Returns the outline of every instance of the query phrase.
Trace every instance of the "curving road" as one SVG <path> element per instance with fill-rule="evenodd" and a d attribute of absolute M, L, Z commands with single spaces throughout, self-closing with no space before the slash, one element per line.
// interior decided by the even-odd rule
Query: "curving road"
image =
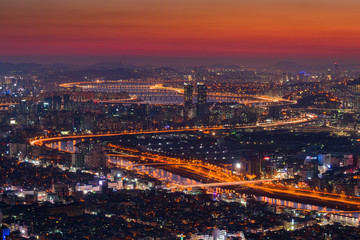
<path fill-rule="evenodd" d="M 192 188 L 196 187 L 203 188 L 210 188 L 217 187 L 232 186 L 241 185 L 254 184 L 266 182 L 279 181 L 279 179 L 266 179 L 262 180 L 252 180 L 244 181 L 226 182 L 212 183 L 208 183 L 192 185 L 184 185 L 180 187 L 187 188 Z"/>
<path fill-rule="evenodd" d="M 115 133 L 107 133 L 91 134 L 73 135 L 69 135 L 54 137 L 43 138 L 39 137 L 34 138 L 29 141 L 31 145 L 40 145 L 47 142 L 66 140 L 73 139 L 80 139 L 93 138 L 106 137 L 126 135 L 132 135 L 155 134 L 171 133 L 184 132 L 204 131 L 221 130 L 229 129 L 224 126 L 218 126 L 216 127 L 209 127 L 187 128 L 176 129 L 160 130 L 152 130 L 126 131 Z M 254 125 L 241 126 L 237 127 L 233 127 L 230 129 L 240 129 L 262 127 L 274 127 L 288 125 L 305 123 L 314 120 L 317 116 L 308 113 L 307 118 L 305 118 L 269 123 L 261 123 Z"/>
<path fill-rule="evenodd" d="M 180 88 L 165 86 L 157 81 L 153 83 L 145 83 L 141 84 L 139 81 L 135 86 L 133 82 L 123 81 L 107 81 L 99 80 L 94 82 L 83 82 L 63 83 L 58 86 L 66 88 L 74 87 L 78 87 L 82 88 L 86 90 L 97 90 L 102 91 L 106 90 L 111 91 L 123 91 L 131 93 L 137 96 L 137 98 L 143 98 L 140 92 L 136 91 L 146 92 L 150 92 L 148 98 L 156 92 L 162 93 L 169 92 L 174 94 L 174 96 L 182 96 L 184 93 L 184 89 Z M 274 103 L 289 104 L 295 104 L 296 101 L 285 100 L 280 98 L 271 97 L 267 96 L 245 95 L 232 93 L 214 92 L 208 92 L 208 97 L 217 102 L 236 102 L 250 104 L 257 104 L 262 103 L 265 105 Z M 253 101 L 241 101 L 239 100 L 246 98 L 257 99 Z"/>

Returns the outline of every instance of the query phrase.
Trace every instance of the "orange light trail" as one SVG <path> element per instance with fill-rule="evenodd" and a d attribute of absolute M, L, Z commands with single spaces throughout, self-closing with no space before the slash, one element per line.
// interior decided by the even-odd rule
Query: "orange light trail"
<path fill-rule="evenodd" d="M 247 186 L 254 189 L 262 190 L 270 193 L 287 194 L 293 196 L 301 197 L 310 198 L 322 201 L 327 201 L 335 203 L 341 203 L 347 205 L 355 206 L 360 209 L 360 199 L 359 197 L 355 197 L 337 194 L 327 194 L 323 192 L 315 191 L 300 192 L 304 190 L 294 189 L 281 189 L 277 186 L 276 185 L 266 186 L 252 185 Z M 327 196 L 322 196 L 325 195 Z"/>

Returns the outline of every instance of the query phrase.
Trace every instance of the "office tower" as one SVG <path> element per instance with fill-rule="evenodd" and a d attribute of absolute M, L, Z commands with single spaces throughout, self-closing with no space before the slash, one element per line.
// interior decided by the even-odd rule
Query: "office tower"
<path fill-rule="evenodd" d="M 332 73 L 331 69 L 328 69 L 327 72 L 327 80 L 332 80 Z"/>
<path fill-rule="evenodd" d="M 103 148 L 102 144 L 93 144 L 93 145 L 90 151 L 85 154 L 84 158 L 84 162 L 85 168 L 90 169 L 103 170 L 107 168 L 106 165 L 106 156 L 104 150 L 104 146 Z"/>
<path fill-rule="evenodd" d="M 200 105 L 206 105 L 207 103 L 207 86 L 205 84 L 201 83 L 197 83 L 197 104 Z"/>
<path fill-rule="evenodd" d="M 52 101 L 52 97 L 45 97 L 44 100 L 44 111 L 47 112 L 51 109 L 52 109 L 53 104 Z"/>
<path fill-rule="evenodd" d="M 72 158 L 72 167 L 76 168 L 80 168 L 81 169 L 85 168 L 84 157 L 85 159 L 85 154 L 82 152 L 75 152 L 71 154 Z"/>
<path fill-rule="evenodd" d="M 54 96 L 53 99 L 53 109 L 59 111 L 61 110 L 61 96 Z"/>
<path fill-rule="evenodd" d="M 67 110 L 65 111 L 69 110 L 69 106 L 70 96 L 69 94 L 65 94 L 64 96 L 63 94 L 64 106 L 64 110 Z"/>
<path fill-rule="evenodd" d="M 38 104 L 37 102 L 36 109 L 36 115 L 39 116 L 43 116 L 44 114 L 44 110 L 45 112 L 44 107 L 44 102 L 39 102 Z"/>
<path fill-rule="evenodd" d="M 254 151 L 245 151 L 247 152 L 242 152 L 240 158 L 240 164 L 235 167 L 239 169 L 237 170 L 244 175 L 254 175 L 258 177 L 260 176 L 261 172 L 262 165 L 262 161 L 260 157 L 258 152 Z"/>
<path fill-rule="evenodd" d="M 207 119 L 208 113 L 209 112 L 207 100 L 207 87 L 205 84 L 201 83 L 197 83 L 197 116 L 200 122 L 205 123 Z"/>
<path fill-rule="evenodd" d="M 192 84 L 184 83 L 184 106 L 187 107 L 191 107 L 193 103 L 193 86 Z"/>
<path fill-rule="evenodd" d="M 25 114 L 28 113 L 28 105 L 25 99 L 22 99 L 19 104 L 19 109 L 21 114 Z"/>
<path fill-rule="evenodd" d="M 78 149 L 78 151 L 72 154 L 72 167 L 79 168 L 91 169 L 96 170 L 103 170 L 107 168 L 106 163 L 106 157 L 104 149 L 104 146 L 100 143 L 91 142 L 85 141 L 87 142 L 82 142 L 76 145 Z"/>

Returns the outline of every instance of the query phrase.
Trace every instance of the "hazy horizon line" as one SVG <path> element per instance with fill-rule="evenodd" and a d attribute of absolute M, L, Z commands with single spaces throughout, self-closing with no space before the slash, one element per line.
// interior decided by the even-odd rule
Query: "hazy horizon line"
<path fill-rule="evenodd" d="M 161 66 L 178 67 L 201 66 L 205 66 L 217 64 L 253 67 L 267 67 L 282 62 L 292 62 L 297 64 L 306 66 L 311 65 L 319 66 L 322 65 L 328 65 L 337 62 L 341 65 L 353 65 L 360 64 L 360 60 L 356 59 L 333 59 L 299 58 L 269 57 L 245 57 L 201 56 L 115 56 L 93 55 L 15 55 L 10 56 L 0 56 L 0 62 L 4 62 L 16 64 L 22 63 L 47 64 L 65 64 L 81 66 L 89 66 L 94 64 L 107 62 L 110 63 L 120 63 L 125 65 L 146 66 Z"/>

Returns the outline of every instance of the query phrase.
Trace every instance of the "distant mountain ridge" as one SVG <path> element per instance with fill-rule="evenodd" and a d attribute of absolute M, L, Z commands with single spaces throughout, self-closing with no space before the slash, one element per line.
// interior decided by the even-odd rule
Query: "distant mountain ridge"
<path fill-rule="evenodd" d="M 264 69 L 273 70 L 278 70 L 286 72 L 299 72 L 304 71 L 311 72 L 309 71 L 327 72 L 328 69 L 333 69 L 335 68 L 334 63 L 324 64 L 317 64 L 307 65 L 299 64 L 295 62 L 291 61 L 282 61 L 267 67 Z M 360 64 L 342 64 L 340 62 L 338 66 L 341 72 L 342 69 L 354 70 L 352 69 L 358 69 L 360 68 Z"/>
<path fill-rule="evenodd" d="M 60 64 L 62 63 L 56 64 L 47 64 L 27 63 L 16 63 L 0 62 L 0 74 L 3 75 L 14 73 L 19 74 L 26 74 L 33 73 L 46 70 L 58 71 L 65 70 L 73 70 L 78 69 L 80 68 L 76 65 L 66 64 Z"/>
<path fill-rule="evenodd" d="M 16 64 L 4 62 L 0 62 L 0 74 L 9 74 L 13 72 L 20 73 L 27 73 L 32 72 L 41 68 L 42 68 L 42 65 L 40 64 L 28 63 L 20 63 Z"/>
<path fill-rule="evenodd" d="M 125 68 L 130 69 L 141 68 L 132 64 L 130 64 L 126 65 L 120 62 L 98 62 L 100 63 L 96 63 L 89 66 L 87 66 L 87 68 L 96 69 L 100 69 L 104 70 L 109 69 L 118 69 Z"/>
<path fill-rule="evenodd" d="M 273 69 L 288 72 L 293 72 L 308 71 L 313 69 L 313 67 L 312 66 L 302 65 L 292 61 L 282 61 L 268 67 L 266 68 L 271 69 Z"/>
<path fill-rule="evenodd" d="M 305 65 L 290 61 L 281 61 L 275 64 L 262 67 L 255 67 L 231 64 L 221 64 L 203 65 L 183 67 L 171 67 L 165 66 L 157 67 L 149 65 L 145 66 L 139 66 L 131 64 L 124 64 L 120 62 L 101 62 L 85 66 L 63 63 L 49 64 L 27 63 L 18 63 L 0 62 L 0 74 L 5 75 L 13 73 L 19 74 L 26 74 L 49 70 L 50 71 L 64 71 L 97 70 L 104 71 L 115 70 L 119 71 L 126 70 L 153 70 L 155 69 L 159 71 L 179 71 L 195 69 L 198 67 L 203 68 L 212 68 L 242 70 L 242 69 L 251 68 L 268 71 L 278 70 L 279 71 L 297 73 L 302 71 L 311 72 L 326 72 L 329 68 L 333 69 L 335 64 L 319 64 Z M 360 69 L 360 64 L 343 64 L 339 63 L 340 72 L 343 69 Z"/>

